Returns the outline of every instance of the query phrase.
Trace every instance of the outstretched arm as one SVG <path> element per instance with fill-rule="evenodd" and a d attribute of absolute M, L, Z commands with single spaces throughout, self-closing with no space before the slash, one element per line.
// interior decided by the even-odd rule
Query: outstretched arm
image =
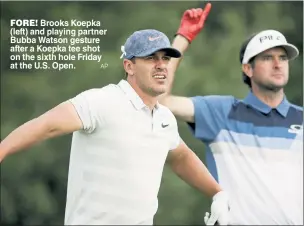
<path fill-rule="evenodd" d="M 173 41 L 172 46 L 177 49 L 182 53 L 186 51 L 190 44 L 204 27 L 205 20 L 206 20 L 211 9 L 211 5 L 209 2 L 204 9 L 190 9 L 185 11 L 181 20 L 180 26 L 177 32 L 177 35 Z M 163 96 L 160 102 L 171 110 L 176 117 L 187 122 L 194 122 L 194 107 L 192 102 L 189 98 L 185 97 L 175 96 L 171 95 L 172 85 L 173 87 L 175 73 L 182 59 L 183 58 L 171 58 L 169 65 L 169 87 L 167 92 Z"/>
<path fill-rule="evenodd" d="M 184 142 L 181 142 L 177 148 L 170 151 L 168 157 L 167 161 L 170 165 L 173 171 L 182 179 L 190 185 L 209 197 L 213 200 L 211 207 L 211 212 L 210 214 L 207 212 L 204 219 L 206 225 L 213 225 L 217 224 L 222 225 L 228 225 L 229 221 L 229 199 L 228 195 L 220 186 L 212 176 L 208 170 L 205 166 L 200 160 Z"/>
<path fill-rule="evenodd" d="M 40 116 L 32 120 L 27 122 L 16 129 L 9 134 L 0 144 L 0 162 L 7 156 L 14 153 L 25 149 L 30 147 L 35 144 L 41 141 L 57 136 L 70 133 L 74 131 L 82 129 L 82 123 L 74 107 L 71 103 L 67 101 L 59 105 Z"/>
<path fill-rule="evenodd" d="M 190 148 L 182 141 L 176 149 L 170 151 L 168 155 L 167 162 L 175 173 L 183 180 L 193 187 L 197 189 L 202 193 L 206 195 L 211 198 L 217 193 L 222 190 L 220 186 L 212 176 L 204 164 Z"/>

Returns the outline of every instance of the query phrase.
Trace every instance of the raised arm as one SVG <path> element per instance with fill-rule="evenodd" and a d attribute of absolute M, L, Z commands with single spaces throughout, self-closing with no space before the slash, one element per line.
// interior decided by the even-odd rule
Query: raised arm
<path fill-rule="evenodd" d="M 80 119 L 72 103 L 68 101 L 62 103 L 38 117 L 29 121 L 17 128 L 8 135 L 0 144 L 0 162 L 7 156 L 14 153 L 25 149 L 41 141 L 57 136 L 70 133 L 79 130 L 83 127 Z"/>
<path fill-rule="evenodd" d="M 176 37 L 173 41 L 172 46 L 177 49 L 182 53 L 186 51 L 190 44 L 204 27 L 204 24 L 211 9 L 211 5 L 209 2 L 204 9 L 194 9 L 186 10 L 183 15 L 179 29 L 178 29 Z M 165 93 L 160 101 L 163 105 L 167 106 L 173 113 L 176 117 L 187 122 L 194 122 L 194 106 L 190 98 L 171 95 L 172 85 L 173 87 L 175 73 L 181 61 L 181 58 L 171 58 L 169 65 L 169 87 L 167 93 Z"/>

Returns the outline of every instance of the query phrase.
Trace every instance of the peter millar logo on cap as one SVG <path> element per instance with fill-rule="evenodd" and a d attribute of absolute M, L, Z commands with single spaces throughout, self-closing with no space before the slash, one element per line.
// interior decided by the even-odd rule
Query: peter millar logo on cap
<path fill-rule="evenodd" d="M 262 43 L 265 41 L 270 41 L 279 40 L 283 37 L 280 35 L 274 35 L 276 36 L 272 35 L 267 35 L 263 36 L 259 38 L 261 44 Z"/>

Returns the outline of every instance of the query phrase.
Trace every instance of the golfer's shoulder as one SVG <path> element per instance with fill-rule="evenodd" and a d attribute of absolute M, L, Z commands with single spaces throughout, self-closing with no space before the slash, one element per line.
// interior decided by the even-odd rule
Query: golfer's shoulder
<path fill-rule="evenodd" d="M 197 96 L 191 97 L 191 99 L 196 107 L 206 107 L 206 105 L 210 107 L 215 107 L 213 108 L 222 107 L 230 107 L 239 101 L 236 97 L 229 95 L 206 95 L 204 96 Z"/>
<path fill-rule="evenodd" d="M 296 112 L 302 115 L 303 113 L 303 106 L 299 106 L 299 105 L 292 103 L 288 103 L 290 104 L 290 108 L 294 110 Z"/>
<path fill-rule="evenodd" d="M 114 98 L 119 96 L 120 93 L 118 88 L 116 84 L 108 84 L 108 85 L 98 88 L 94 88 L 88 89 L 79 93 L 78 95 L 83 96 L 89 99 L 99 100 L 102 99 L 114 99 Z"/>
<path fill-rule="evenodd" d="M 176 121 L 176 119 L 174 115 L 169 108 L 163 105 L 158 103 L 158 109 L 157 109 L 162 118 L 165 118 L 171 120 Z"/>
<path fill-rule="evenodd" d="M 303 106 L 300 106 L 293 103 L 290 103 L 290 107 L 296 110 L 297 111 L 303 112 Z"/>

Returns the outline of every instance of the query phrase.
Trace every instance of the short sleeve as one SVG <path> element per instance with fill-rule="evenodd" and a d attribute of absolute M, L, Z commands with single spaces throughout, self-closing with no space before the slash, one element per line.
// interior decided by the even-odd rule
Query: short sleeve
<path fill-rule="evenodd" d="M 177 148 L 180 144 L 182 141 L 182 140 L 177 130 L 176 135 L 174 140 L 173 138 L 173 142 L 172 142 L 169 150 L 173 150 Z"/>
<path fill-rule="evenodd" d="M 98 106 L 103 103 L 102 102 L 102 93 L 100 90 L 96 89 L 90 89 L 79 94 L 73 98 L 69 100 L 74 106 L 83 125 L 83 130 L 88 133 L 91 133 L 96 129 L 97 125 L 100 125 L 102 120 L 102 111 L 96 106 Z"/>
<path fill-rule="evenodd" d="M 195 137 L 204 141 L 205 142 L 212 142 L 216 137 L 221 130 L 225 127 L 227 120 L 227 116 L 231 108 L 234 98 L 231 96 L 197 96 L 191 98 L 194 105 L 194 123 L 188 123 L 189 126 Z"/>
<path fill-rule="evenodd" d="M 173 129 L 173 136 L 172 141 L 170 145 L 170 149 L 168 150 L 173 150 L 177 148 L 179 146 L 182 141 L 182 140 L 179 133 L 177 121 L 174 115 L 170 112 L 172 118 L 171 121 L 172 119 Z"/>

